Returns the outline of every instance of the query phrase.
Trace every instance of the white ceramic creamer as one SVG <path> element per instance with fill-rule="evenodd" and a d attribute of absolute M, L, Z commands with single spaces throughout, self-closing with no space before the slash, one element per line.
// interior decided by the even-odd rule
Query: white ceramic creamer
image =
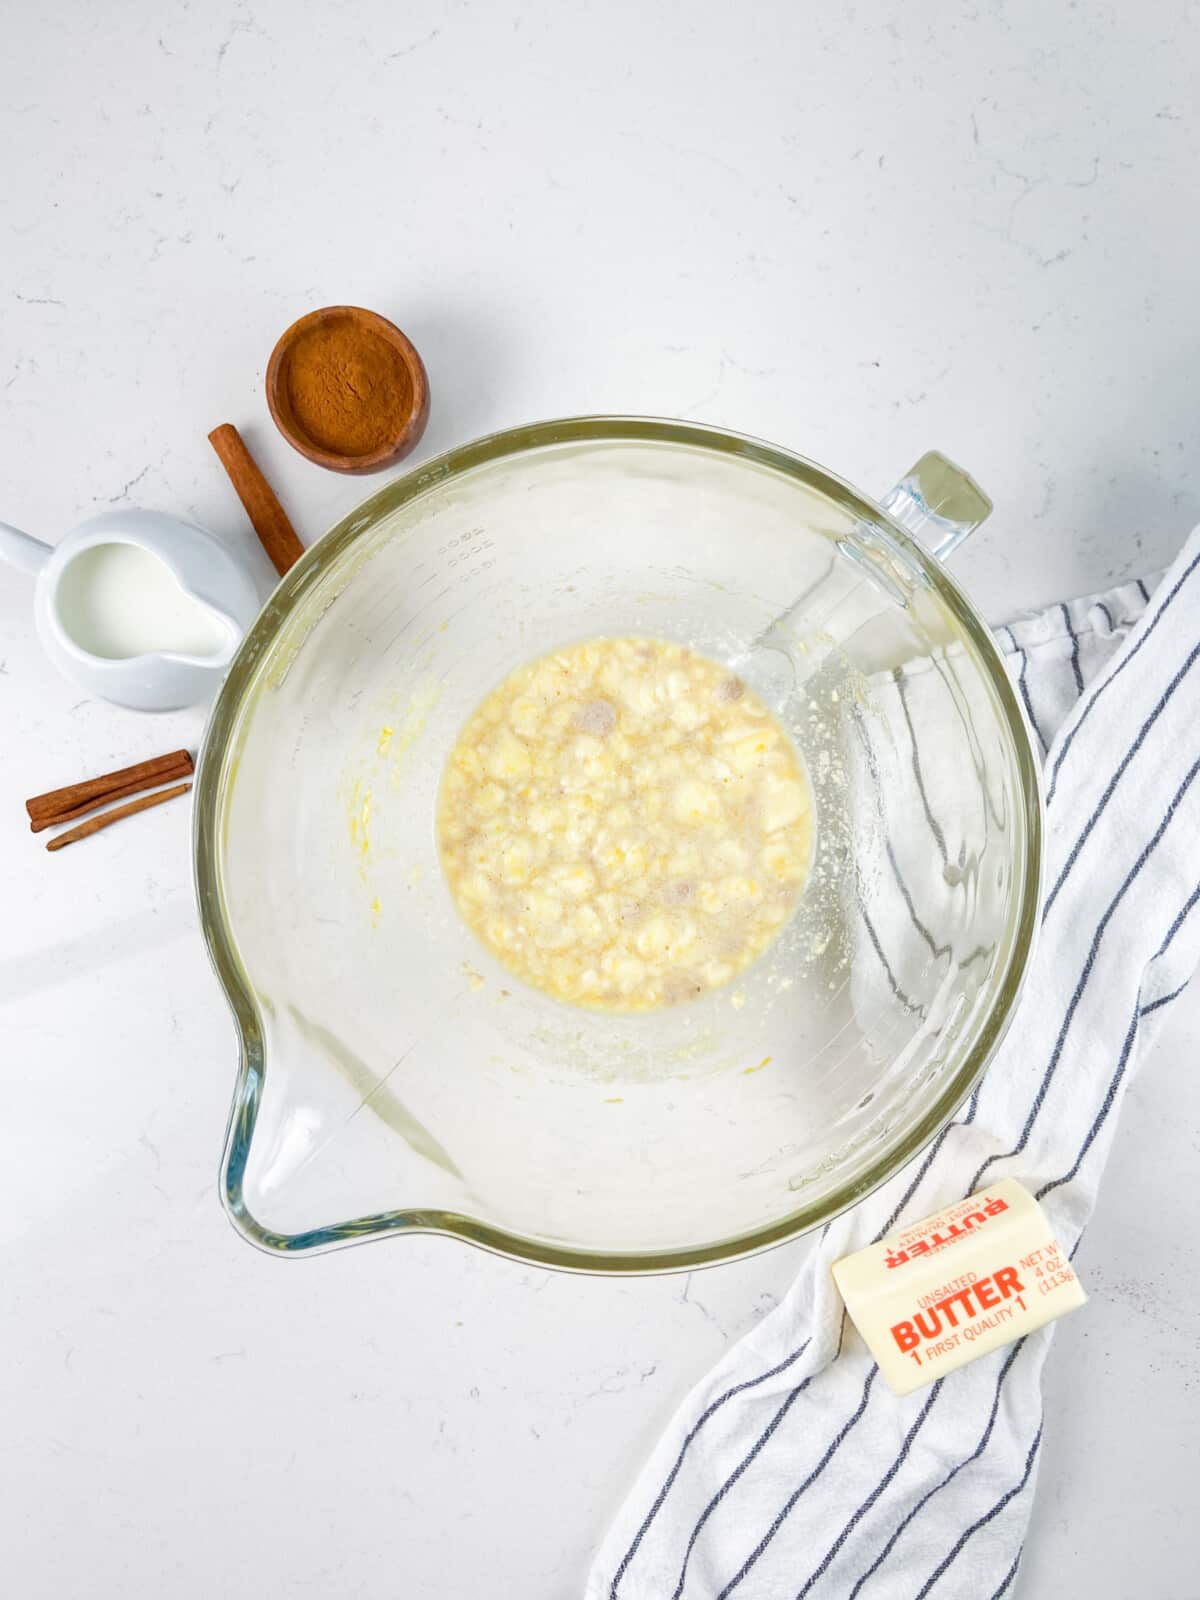
<path fill-rule="evenodd" d="M 259 598 L 250 577 L 219 542 L 199 527 L 164 513 L 140 509 L 107 512 L 84 522 L 53 547 L 0 523 L 0 556 L 36 576 L 34 611 L 39 638 L 54 665 L 81 689 L 121 705 L 147 711 L 176 709 L 208 700 L 219 685 L 243 635 L 259 611 Z"/>

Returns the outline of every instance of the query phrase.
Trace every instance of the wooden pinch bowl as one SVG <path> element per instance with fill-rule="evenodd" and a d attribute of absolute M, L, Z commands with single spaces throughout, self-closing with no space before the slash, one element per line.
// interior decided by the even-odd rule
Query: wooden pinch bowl
<path fill-rule="evenodd" d="M 349 474 L 368 474 L 394 464 L 414 448 L 425 430 L 429 407 L 429 386 L 425 367 L 415 347 L 398 327 L 373 311 L 353 306 L 331 306 L 312 311 L 292 324 L 279 339 L 271 355 L 266 374 L 266 396 L 272 418 L 285 439 L 303 456 L 323 468 Z M 338 339 L 370 340 L 377 358 L 400 386 L 403 399 L 402 414 L 385 433 L 359 452 L 337 447 L 336 437 L 323 437 L 311 418 L 304 415 L 293 380 L 296 354 L 319 343 L 327 356 L 336 352 Z M 369 412 L 369 397 L 363 399 L 363 417 Z"/>

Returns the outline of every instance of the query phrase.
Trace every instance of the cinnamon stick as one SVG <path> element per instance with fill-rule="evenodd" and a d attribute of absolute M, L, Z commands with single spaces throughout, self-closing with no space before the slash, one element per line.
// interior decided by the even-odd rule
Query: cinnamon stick
<path fill-rule="evenodd" d="M 47 841 L 46 846 L 47 851 L 55 851 L 89 836 L 127 817 L 156 806 L 188 792 L 192 787 L 192 783 L 182 783 L 170 788 L 145 795 L 124 805 L 105 812 Z"/>
<path fill-rule="evenodd" d="M 32 797 L 25 802 L 33 833 L 84 814 L 114 800 L 192 774 L 193 758 L 185 748 L 116 771 Z"/>
<path fill-rule="evenodd" d="M 245 509 L 259 539 L 281 577 L 305 551 L 281 505 L 235 426 L 226 423 L 213 430 L 208 437 Z"/>

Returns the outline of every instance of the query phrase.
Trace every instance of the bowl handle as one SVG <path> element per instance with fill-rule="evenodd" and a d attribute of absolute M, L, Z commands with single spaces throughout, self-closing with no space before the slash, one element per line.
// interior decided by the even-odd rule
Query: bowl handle
<path fill-rule="evenodd" d="M 925 454 L 879 502 L 885 513 L 908 533 L 917 536 L 926 549 L 939 560 L 944 560 L 992 513 L 992 503 L 975 481 L 940 452 L 930 451 Z"/>
<path fill-rule="evenodd" d="M 908 603 L 892 569 L 898 565 L 909 582 L 929 582 L 912 557 L 882 527 L 861 524 L 860 538 L 871 542 L 869 553 L 843 538 L 836 541 L 838 550 L 857 564 L 858 574 L 832 578 L 836 560 L 824 577 L 771 623 L 731 665 L 770 705 L 779 706 L 825 659 L 837 639 L 859 624 L 836 615 L 863 591 L 864 576 L 902 605 Z M 974 481 L 939 451 L 927 452 L 878 503 L 890 521 L 915 538 L 934 557 L 942 561 L 992 512 L 992 503 Z M 787 642 L 790 636 L 806 639 L 802 671 Z"/>

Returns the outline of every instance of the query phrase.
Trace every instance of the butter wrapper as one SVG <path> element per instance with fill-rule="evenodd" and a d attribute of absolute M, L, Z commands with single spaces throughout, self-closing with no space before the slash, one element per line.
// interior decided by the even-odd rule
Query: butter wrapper
<path fill-rule="evenodd" d="M 1017 1181 L 1007 1178 L 833 1264 L 833 1276 L 850 1315 L 894 1393 L 905 1395 L 1085 1304 L 1087 1296 L 1037 1202 Z"/>

